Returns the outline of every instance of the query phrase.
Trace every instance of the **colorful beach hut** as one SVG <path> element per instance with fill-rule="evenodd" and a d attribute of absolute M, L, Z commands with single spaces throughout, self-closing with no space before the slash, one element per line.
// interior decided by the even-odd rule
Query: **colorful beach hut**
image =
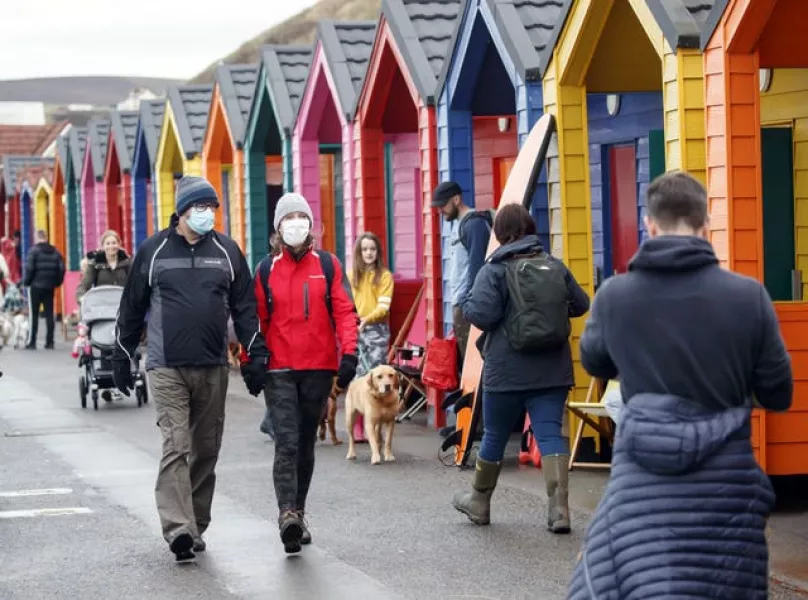
<path fill-rule="evenodd" d="M 42 174 L 32 186 L 34 190 L 34 216 L 33 221 L 35 230 L 44 230 L 48 235 L 49 239 L 53 244 L 51 226 L 51 219 L 50 215 L 52 206 L 51 202 L 53 197 L 52 178 L 52 174 Z"/>
<path fill-rule="evenodd" d="M 487 0 L 466 3 L 456 33 L 450 60 L 445 62 L 439 80 L 438 127 L 439 173 L 440 181 L 455 180 L 464 191 L 464 202 L 478 209 L 496 208 L 503 188 L 522 143 L 536 121 L 543 113 L 542 77 L 551 58 L 555 41 L 566 13 L 561 2 L 538 2 L 514 3 L 510 0 Z M 542 240 L 549 248 L 549 228 L 546 173 L 542 173 L 533 201 L 532 210 Z M 452 305 L 446 277 L 443 282 L 444 333 L 450 331 Z M 442 223 L 443 267 L 447 266 L 450 254 L 449 241 L 456 224 Z M 434 276 L 440 278 L 440 271 Z"/>
<path fill-rule="evenodd" d="M 166 228 L 175 208 L 175 181 L 186 175 L 202 176 L 202 145 L 210 109 L 213 86 L 208 84 L 170 86 L 162 120 L 155 167 L 158 200 L 156 229 Z"/>
<path fill-rule="evenodd" d="M 108 211 L 104 178 L 110 123 L 109 119 L 95 118 L 88 123 L 88 132 L 85 144 L 84 160 L 81 173 L 82 207 L 82 225 L 83 247 L 84 253 L 98 248 L 100 236 L 107 227 Z"/>
<path fill-rule="evenodd" d="M 808 361 L 808 302 L 804 301 L 808 286 L 808 132 L 808 46 L 805 42 L 804 24 L 808 21 L 808 4 L 799 0 L 770 0 L 738 1 L 716 0 L 710 20 L 718 25 L 702 38 L 706 87 L 707 182 L 711 209 L 711 241 L 724 266 L 762 281 L 774 302 L 785 342 L 791 355 L 794 380 L 794 400 L 790 411 L 781 415 L 754 411 L 752 442 L 762 469 L 770 475 L 808 475 Z"/>
<path fill-rule="evenodd" d="M 53 189 L 51 185 L 53 166 L 53 159 L 38 157 L 29 157 L 17 168 L 16 181 L 18 191 L 22 256 L 25 257 L 35 242 L 35 233 L 39 228 L 48 233 L 48 211 L 49 195 Z"/>
<path fill-rule="evenodd" d="M 134 250 L 132 239 L 132 191 L 131 178 L 132 156 L 139 117 L 138 111 L 112 111 L 110 115 L 111 124 L 110 126 L 104 178 L 107 204 L 107 228 L 117 231 L 121 237 L 122 246 L 130 255 Z"/>
<path fill-rule="evenodd" d="M 623 270 L 642 237 L 643 195 L 649 179 L 666 170 L 685 169 L 703 180 L 705 176 L 704 103 L 703 58 L 698 45 L 712 2 L 615 0 L 591 1 L 568 1 L 568 14 L 557 37 L 552 58 L 543 79 L 544 110 L 555 115 L 558 133 L 548 155 L 548 178 L 551 250 L 568 264 L 580 284 L 592 294 L 599 277 Z M 576 359 L 574 400 L 585 401 L 589 378 Z M 573 341 L 576 346 L 585 320 L 579 318 L 573 325 Z"/>
<path fill-rule="evenodd" d="M 294 189 L 305 196 L 311 205 L 315 218 L 315 234 L 322 247 L 336 254 L 346 267 L 350 265 L 353 242 L 356 236 L 354 202 L 353 126 L 357 97 L 363 83 L 375 37 L 376 21 L 341 21 L 323 20 L 318 25 L 312 64 L 292 137 L 293 155 Z"/>
<path fill-rule="evenodd" d="M 436 112 L 438 80 L 445 59 L 450 54 L 453 35 L 463 2 L 448 0 L 384 0 L 366 78 L 359 96 L 354 133 L 357 231 L 373 231 L 382 241 L 386 260 L 398 280 L 424 280 L 425 323 L 415 323 L 411 337 L 428 339 L 442 334 L 440 268 L 433 264 L 441 260 L 440 235 L 440 219 L 436 211 L 430 208 L 432 191 L 437 183 L 437 134 Z M 442 415 L 437 411 L 435 424 L 440 425 Z"/>
<path fill-rule="evenodd" d="M 141 100 L 134 148 L 132 156 L 132 220 L 133 252 L 149 236 L 155 233 L 156 213 L 157 208 L 154 170 L 160 133 L 165 107 L 165 99 Z"/>
<path fill-rule="evenodd" d="M 69 264 L 69 270 L 78 270 L 84 253 L 82 218 L 81 177 L 88 131 L 86 127 L 71 128 L 67 135 L 68 155 L 70 159 L 66 162 L 65 175 L 65 181 L 67 192 L 66 214 Z"/>
<path fill-rule="evenodd" d="M 217 68 L 209 117 L 203 145 L 203 173 L 217 191 L 221 202 L 221 208 L 216 214 L 216 229 L 232 237 L 242 249 L 246 248 L 244 187 L 245 181 L 243 149 L 252 98 L 255 93 L 258 65 L 222 65 Z"/>
<path fill-rule="evenodd" d="M 32 184 L 25 179 L 29 168 L 52 163 L 52 161 L 38 156 L 4 155 L 2 159 L 2 178 L 0 178 L 0 199 L 4 199 L 5 235 L 10 236 L 15 230 L 20 230 L 23 249 L 30 248 L 33 232 L 33 224 L 32 205 L 34 188 L 38 179 Z M 24 216 L 23 209 L 27 211 Z"/>
<path fill-rule="evenodd" d="M 292 149 L 291 138 L 295 121 L 307 79 L 312 57 L 312 48 L 300 46 L 265 46 L 262 50 L 262 58 L 249 115 L 245 145 L 245 174 L 246 204 L 245 208 L 246 252 L 249 264 L 254 267 L 268 253 L 270 236 L 273 231 L 273 222 L 275 205 L 282 194 L 293 189 L 292 172 Z"/>
<path fill-rule="evenodd" d="M 56 143 L 52 179 L 52 190 L 50 196 L 50 205 L 48 210 L 50 241 L 59 251 L 63 256 L 67 266 L 69 261 L 68 252 L 66 222 L 66 202 L 65 167 L 69 159 L 67 138 L 63 135 L 56 139 Z"/>

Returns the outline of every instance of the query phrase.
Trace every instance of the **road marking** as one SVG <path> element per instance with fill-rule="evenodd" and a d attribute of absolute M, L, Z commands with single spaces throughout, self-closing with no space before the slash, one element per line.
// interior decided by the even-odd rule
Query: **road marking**
<path fill-rule="evenodd" d="M 84 507 L 67 507 L 65 508 L 36 509 L 24 510 L 18 510 L 0 511 L 0 519 L 25 518 L 29 518 L 41 516 L 56 516 L 80 514 L 87 514 L 92 513 L 91 509 Z"/>
<path fill-rule="evenodd" d="M 73 490 L 69 488 L 46 488 L 44 489 L 34 489 L 14 491 L 0 492 L 0 497 L 7 498 L 56 495 L 66 495 L 72 493 Z"/>

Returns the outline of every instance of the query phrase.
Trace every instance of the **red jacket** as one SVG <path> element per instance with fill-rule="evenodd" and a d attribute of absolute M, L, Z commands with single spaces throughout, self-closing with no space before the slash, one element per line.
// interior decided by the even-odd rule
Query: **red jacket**
<path fill-rule="evenodd" d="M 260 329 L 265 338 L 271 356 L 268 369 L 315 370 L 337 371 L 339 362 L 338 349 L 343 354 L 357 354 L 358 320 L 348 281 L 338 259 L 332 255 L 334 274 L 331 295 L 333 324 L 327 308 L 325 297 L 326 281 L 319 258 L 314 250 L 308 251 L 297 261 L 285 250 L 274 259 L 269 278 L 269 286 L 272 296 L 272 315 L 268 315 L 264 286 L 256 274 L 254 281 Z"/>

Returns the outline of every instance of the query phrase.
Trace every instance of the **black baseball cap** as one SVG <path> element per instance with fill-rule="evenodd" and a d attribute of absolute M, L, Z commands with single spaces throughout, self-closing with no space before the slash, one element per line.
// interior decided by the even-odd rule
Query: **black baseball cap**
<path fill-rule="evenodd" d="M 448 203 L 450 199 L 457 195 L 461 195 L 462 191 L 459 185 L 455 182 L 451 181 L 441 183 L 434 191 L 433 194 L 432 207 L 442 207 Z"/>

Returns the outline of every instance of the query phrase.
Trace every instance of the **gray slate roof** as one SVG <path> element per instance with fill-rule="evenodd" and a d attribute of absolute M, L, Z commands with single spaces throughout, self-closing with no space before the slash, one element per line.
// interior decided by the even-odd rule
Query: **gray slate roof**
<path fill-rule="evenodd" d="M 69 132 L 70 155 L 73 166 L 73 176 L 76 181 L 80 181 L 83 165 L 84 155 L 86 144 L 86 140 L 88 133 L 88 128 L 84 127 L 73 127 Z"/>
<path fill-rule="evenodd" d="M 6 197 L 10 197 L 14 195 L 16 189 L 18 172 L 29 166 L 53 164 L 53 159 L 46 159 L 39 156 L 9 155 L 2 156 L 2 174 Z"/>
<path fill-rule="evenodd" d="M 110 113 L 112 138 L 115 144 L 116 155 L 118 159 L 119 166 L 122 173 L 127 173 L 131 171 L 132 163 L 132 157 L 136 136 L 139 117 L 139 112 L 135 111 L 114 111 Z"/>
<path fill-rule="evenodd" d="M 434 106 L 438 90 L 438 84 L 445 60 L 451 52 L 452 41 L 455 36 L 456 24 L 462 12 L 464 0 L 383 0 L 382 13 L 398 46 L 401 51 L 409 73 L 425 103 Z"/>
<path fill-rule="evenodd" d="M 177 129 L 179 133 L 179 145 L 184 156 L 189 159 L 193 158 L 201 151 L 210 109 L 213 88 L 212 84 L 189 84 L 169 87 L 168 97 L 176 122 Z"/>
<path fill-rule="evenodd" d="M 162 124 L 166 102 L 164 98 L 148 100 L 141 101 L 139 115 L 140 122 L 139 126 L 143 132 L 149 157 L 150 165 L 153 169 L 155 163 L 159 140 L 160 131 Z"/>
<path fill-rule="evenodd" d="M 230 130 L 234 138 L 237 148 L 243 148 L 252 100 L 255 91 L 259 68 L 259 64 L 239 64 L 235 65 L 221 65 L 216 72 L 216 82 L 219 87 L 220 92 Z"/>
<path fill-rule="evenodd" d="M 313 53 L 311 47 L 303 46 L 281 46 L 274 45 L 262 47 L 262 67 L 266 73 L 266 83 L 269 95 L 273 102 L 275 110 L 279 117 L 279 125 L 287 136 L 291 135 L 305 88 Z"/>
<path fill-rule="evenodd" d="M 88 132 L 87 145 L 90 150 L 90 156 L 94 177 L 98 180 L 103 179 L 104 174 L 108 140 L 110 128 L 110 121 L 107 119 L 92 119 L 88 124 Z"/>
<path fill-rule="evenodd" d="M 664 36 L 672 48 L 690 48 L 697 49 L 702 47 L 702 40 L 706 44 L 717 25 L 726 4 L 726 0 L 646 0 L 649 9 L 659 24 Z M 724 6 L 717 13 L 712 9 L 723 2 Z"/>
<path fill-rule="evenodd" d="M 57 137 L 56 142 L 56 156 L 58 157 L 61 168 L 62 176 L 64 177 L 67 171 L 67 162 L 69 159 L 69 132 Z"/>
<path fill-rule="evenodd" d="M 376 35 L 377 21 L 343 21 L 323 20 L 318 24 L 317 39 L 320 43 L 330 72 L 335 82 L 340 109 L 349 122 L 352 121 L 358 98 L 367 70 Z"/>

